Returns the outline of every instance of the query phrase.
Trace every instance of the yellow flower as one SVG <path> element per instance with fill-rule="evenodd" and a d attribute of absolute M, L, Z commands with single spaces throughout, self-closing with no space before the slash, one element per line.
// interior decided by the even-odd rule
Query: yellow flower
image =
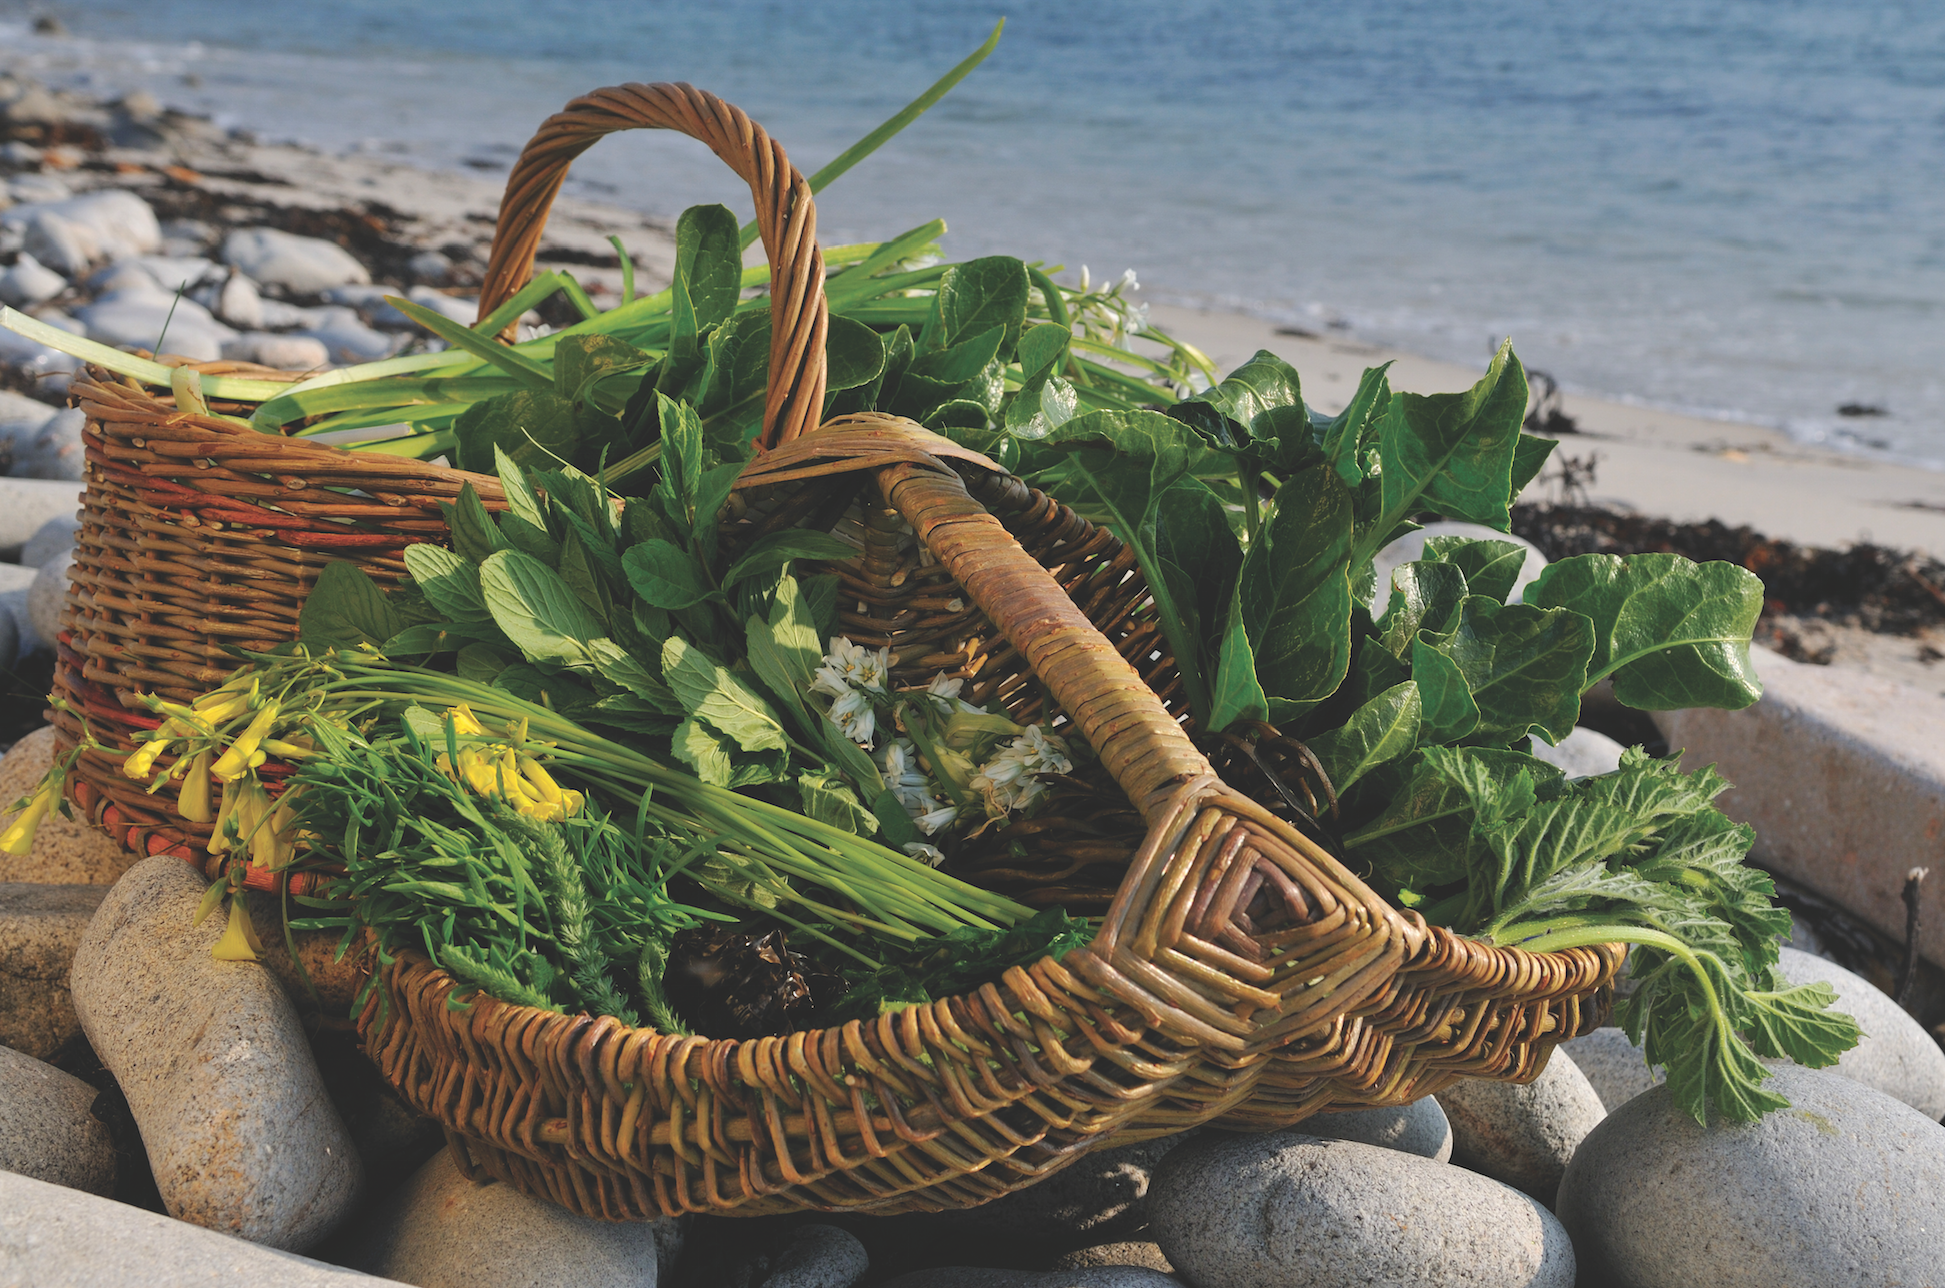
<path fill-rule="evenodd" d="M 17 817 L 0 835 L 0 852 L 15 856 L 22 856 L 30 853 L 39 824 L 56 807 L 63 783 L 51 773 Z"/>
<path fill-rule="evenodd" d="M 208 749 L 196 755 L 189 765 L 178 799 L 178 814 L 191 822 L 208 822 L 212 820 L 210 775 L 212 754 Z"/>
<path fill-rule="evenodd" d="M 260 745 L 268 735 L 279 714 L 278 702 L 273 701 L 265 703 L 248 725 L 213 766 L 213 771 L 220 779 L 231 780 L 241 777 L 251 765 Z"/>
<path fill-rule="evenodd" d="M 249 920 L 241 891 L 231 895 L 228 925 L 210 953 L 215 960 L 230 961 L 256 961 L 262 947 Z"/>
<path fill-rule="evenodd" d="M 488 734 L 488 730 L 471 711 L 467 703 L 459 703 L 450 709 L 449 717 L 456 733 L 462 736 L 480 736 Z"/>
<path fill-rule="evenodd" d="M 174 718 L 163 722 L 142 745 L 125 757 L 122 768 L 123 775 L 135 780 L 145 781 L 151 776 L 155 760 L 170 744 L 187 733 Z"/>
<path fill-rule="evenodd" d="M 206 847 L 211 854 L 225 854 L 231 846 L 228 825 L 243 791 L 235 781 L 224 781 L 220 801 L 215 818 L 211 837 Z"/>

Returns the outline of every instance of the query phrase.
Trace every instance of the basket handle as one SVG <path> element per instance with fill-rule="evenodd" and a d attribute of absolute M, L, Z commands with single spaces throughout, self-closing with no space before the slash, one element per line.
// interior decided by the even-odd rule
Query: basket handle
<path fill-rule="evenodd" d="M 714 95 L 682 83 L 630 84 L 596 90 L 575 100 L 542 124 L 512 169 L 501 205 L 479 305 L 482 320 L 530 281 L 538 245 L 549 212 L 573 160 L 605 134 L 633 128 L 672 129 L 702 141 L 750 186 L 771 274 L 771 332 L 768 387 L 759 443 L 767 449 L 816 428 L 824 403 L 827 318 L 823 266 L 811 189 L 779 144 L 743 112 Z"/>
<path fill-rule="evenodd" d="M 968 490 L 958 473 L 939 464 L 906 461 L 884 467 L 877 478 L 887 500 L 1026 661 L 1099 756 L 1114 779 L 1150 825 L 1172 810 L 1182 785 L 1214 780 L 1213 768 L 1135 668 L 1127 662 L 1054 578 Z"/>

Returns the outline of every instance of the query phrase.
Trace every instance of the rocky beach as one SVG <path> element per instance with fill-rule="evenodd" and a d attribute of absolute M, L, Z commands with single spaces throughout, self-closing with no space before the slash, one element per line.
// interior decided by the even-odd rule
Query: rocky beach
<path fill-rule="evenodd" d="M 1670 550 L 1743 563 L 1766 580 L 1764 700 L 1749 711 L 1642 714 L 1596 701 L 1561 747 L 1535 749 L 1575 777 L 1612 771 L 1626 743 L 1704 754 L 1738 784 L 1724 809 L 1758 828 L 1757 860 L 1784 878 L 1800 921 L 1780 968 L 1791 982 L 1828 980 L 1868 1036 L 1833 1069 L 1775 1068 L 1794 1107 L 1753 1124 L 1697 1126 L 1618 1027 L 1565 1043 L 1527 1085 L 1467 1080 L 1408 1106 L 1318 1115 L 1291 1131 L 1254 1135 L 1207 1128 L 1085 1155 L 1039 1186 L 972 1210 L 908 1216 L 688 1217 L 644 1224 L 598 1222 L 466 1175 L 436 1125 L 414 1116 L 361 1055 L 345 1015 L 353 986 L 314 943 L 270 947 L 262 964 L 212 961 L 221 918 L 195 923 L 206 881 L 175 856 L 132 856 L 80 821 L 50 820 L 26 855 L 0 855 L 0 1283 L 97 1285 L 242 1283 L 711 1288 L 1333 1288 L 1353 1284 L 1543 1288 L 1782 1288 L 1945 1282 L 1945 873 L 1910 875 L 1945 856 L 1945 474 L 1802 445 L 1769 430 L 1572 396 L 1535 406 L 1529 424 L 1562 442 L 1515 519 L 1535 568 L 1576 553 Z M 0 304 L 107 346 L 312 373 L 437 345 L 385 298 L 401 296 L 470 325 L 500 199 L 499 181 L 272 143 L 163 106 L 145 92 L 89 97 L 10 72 L 0 57 Z M 84 470 L 82 416 L 64 397 L 76 358 L 0 329 L 0 665 L 11 678 L 0 798 L 25 796 L 56 754 L 37 696 L 58 635 Z M 1478 372 L 1245 317 L 1156 304 L 1151 319 L 1228 370 L 1262 347 L 1291 361 L 1320 411 L 1341 409 L 1365 368 L 1389 361 L 1396 389 L 1462 389 Z M 676 260 L 672 228 L 615 205 L 557 201 L 538 255 L 604 304 L 620 299 L 623 245 L 639 291 L 667 286 Z M 531 330 L 573 321 L 558 300 L 521 320 Z"/>

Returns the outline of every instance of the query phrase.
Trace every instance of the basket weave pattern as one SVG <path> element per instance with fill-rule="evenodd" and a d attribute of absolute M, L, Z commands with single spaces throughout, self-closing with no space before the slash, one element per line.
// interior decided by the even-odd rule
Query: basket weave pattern
<path fill-rule="evenodd" d="M 749 1041 L 680 1037 L 470 996 L 414 950 L 386 960 L 358 1023 L 369 1053 L 409 1103 L 441 1122 L 462 1165 L 591 1216 L 640 1219 L 687 1210 L 757 1215 L 797 1209 L 928 1210 L 975 1205 L 1052 1173 L 1104 1141 L 1127 1142 L 1211 1121 L 1251 1128 L 1284 1127 L 1324 1108 L 1407 1102 L 1466 1075 L 1521 1080 L 1537 1075 L 1553 1045 L 1599 1024 L 1622 953 L 1614 946 L 1539 955 L 1473 944 L 1390 907 L 1331 854 L 1211 763 L 1186 726 L 1179 681 L 1130 551 L 1056 501 L 913 423 L 868 413 L 814 428 L 822 406 L 825 305 L 809 190 L 776 143 L 734 108 L 687 86 L 629 86 L 588 95 L 545 124 L 510 178 L 480 316 L 520 288 L 569 161 L 602 134 L 628 127 L 675 128 L 704 139 L 752 188 L 773 273 L 771 385 L 759 451 L 726 514 L 728 546 L 789 525 L 849 531 L 863 552 L 842 566 L 841 628 L 860 644 L 893 649 L 897 680 L 921 684 L 940 671 L 966 680 L 966 698 L 1083 738 L 1100 759 L 1070 787 L 1058 815 L 1001 829 L 1002 847 L 954 854 L 966 875 L 1103 914 L 1093 944 L 960 996 L 837 1027 Z M 229 674 L 228 646 L 262 647 L 292 637 L 304 595 L 328 558 L 350 558 L 384 580 L 400 576 L 403 545 L 444 536 L 438 507 L 469 481 L 497 506 L 498 484 L 435 466 L 264 437 L 101 374 L 74 386 L 89 419 L 89 489 L 56 682 L 104 740 L 126 748 L 153 722 L 133 700 L 138 691 L 187 698 Z M 206 832 L 174 818 L 172 788 L 146 797 L 106 754 L 84 761 L 72 794 L 131 848 L 201 861 Z"/>

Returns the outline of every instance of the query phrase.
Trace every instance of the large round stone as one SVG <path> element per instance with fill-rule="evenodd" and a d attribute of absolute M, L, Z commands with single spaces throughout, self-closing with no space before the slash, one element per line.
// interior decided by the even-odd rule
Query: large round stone
<path fill-rule="evenodd" d="M 0 1045 L 0 1170 L 99 1195 L 112 1194 L 115 1180 L 115 1145 L 105 1124 L 91 1114 L 98 1091 L 68 1073 Z M 4 1247 L 0 1244 L 0 1271 L 8 1265 Z"/>
<path fill-rule="evenodd" d="M 1582 1288 L 1822 1288 L 1945 1283 L 1945 1129 L 1899 1101 L 1837 1074 L 1778 1062 L 1765 1086 L 1790 1099 L 1790 1106 L 1749 1125 L 1720 1122 L 1706 1128 L 1676 1107 L 1667 1086 L 1656 1087 L 1621 1106 L 1583 1141 L 1561 1185 L 1556 1207 L 1589 1273 Z"/>
<path fill-rule="evenodd" d="M 1829 983 L 1838 996 L 1833 1008 L 1853 1015 L 1865 1035 L 1857 1046 L 1841 1055 L 1835 1071 L 1906 1103 L 1935 1121 L 1945 1116 L 1945 1053 L 1917 1021 L 1866 979 L 1827 960 L 1786 945 L 1780 949 L 1778 968 L 1793 986 L 1820 981 Z"/>
<path fill-rule="evenodd" d="M 1488 1080 L 1465 1079 L 1438 1093 L 1453 1128 L 1455 1163 L 1510 1185 L 1546 1203 L 1551 1203 L 1566 1168 L 1580 1142 L 1606 1115 L 1602 1100 L 1571 1059 L 1556 1049 L 1538 1077 L 1524 1085 Z"/>
<path fill-rule="evenodd" d="M 1436 1098 L 1426 1097 L 1404 1106 L 1321 1113 L 1303 1121 L 1299 1130 L 1303 1134 L 1332 1139 L 1348 1140 L 1411 1153 L 1440 1162 L 1450 1161 L 1454 1147 L 1454 1135 L 1451 1123 Z"/>
<path fill-rule="evenodd" d="M 138 863 L 114 886 L 89 925 L 76 953 L 70 981 L 74 1004 L 90 1043 L 122 1089 L 141 1133 L 165 1207 L 176 1218 L 273 1247 L 299 1250 L 324 1237 L 353 1209 L 361 1187 L 362 1169 L 351 1140 L 327 1093 L 296 1013 L 271 973 L 257 963 L 215 961 L 209 954 L 224 925 L 220 916 L 192 925 L 207 883 L 187 862 L 163 854 Z"/>
<path fill-rule="evenodd" d="M 1475 1173 L 1395 1150 L 1291 1133 L 1253 1137 L 1210 1134 L 1172 1153 L 1158 1168 L 1148 1201 L 1153 1238 L 1185 1279 L 1210 1288 L 1338 1288 L 1352 1284 L 1464 1285 L 1503 1288 L 1573 1288 L 1576 1254 L 1559 1222 L 1532 1198 Z"/>

